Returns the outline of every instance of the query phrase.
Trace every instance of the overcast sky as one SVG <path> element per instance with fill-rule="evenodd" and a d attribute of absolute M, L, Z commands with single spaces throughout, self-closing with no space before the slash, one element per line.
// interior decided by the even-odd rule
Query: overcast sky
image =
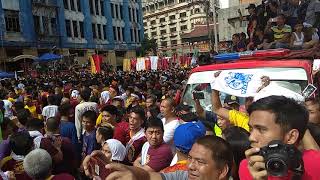
<path fill-rule="evenodd" d="M 221 8 L 228 8 L 229 6 L 229 0 L 220 0 Z"/>

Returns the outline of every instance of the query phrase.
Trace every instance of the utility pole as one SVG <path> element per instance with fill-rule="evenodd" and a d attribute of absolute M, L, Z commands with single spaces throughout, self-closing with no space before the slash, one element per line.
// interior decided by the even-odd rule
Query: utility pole
<path fill-rule="evenodd" d="M 214 33 L 214 48 L 215 52 L 218 52 L 218 38 L 217 31 L 216 12 L 216 0 L 209 0 L 211 1 L 210 4 L 211 9 L 212 7 L 213 17 Z M 211 39 L 213 38 L 211 37 L 210 37 Z"/>

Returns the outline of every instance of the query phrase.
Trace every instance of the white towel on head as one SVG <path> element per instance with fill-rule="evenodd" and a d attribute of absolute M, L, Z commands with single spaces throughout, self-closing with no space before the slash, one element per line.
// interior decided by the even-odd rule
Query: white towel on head
<path fill-rule="evenodd" d="M 126 155 L 126 149 L 122 143 L 118 140 L 114 139 L 110 139 L 105 142 L 107 143 L 112 154 L 112 158 L 111 159 L 115 161 L 123 161 Z"/>
<path fill-rule="evenodd" d="M 73 90 L 71 94 L 72 99 L 73 98 L 77 98 L 80 94 L 78 90 Z"/>
<path fill-rule="evenodd" d="M 103 91 L 101 94 L 101 98 L 103 103 L 107 103 L 108 102 L 110 98 L 110 94 L 109 91 Z"/>
<path fill-rule="evenodd" d="M 254 97 L 254 101 L 256 101 L 263 98 L 274 95 L 280 96 L 284 96 L 288 98 L 291 98 L 299 102 L 304 102 L 305 99 L 304 98 L 302 95 L 289 89 L 285 88 L 281 86 L 271 82 L 270 85 L 267 86 L 259 91 Z"/>
<path fill-rule="evenodd" d="M 256 93 L 258 89 L 262 85 L 261 78 L 263 75 L 257 72 L 253 71 L 244 70 L 240 70 L 236 71 L 235 70 L 231 71 L 222 71 L 218 77 L 214 79 L 214 81 L 211 85 L 212 89 L 213 89 L 232 95 L 240 97 L 247 97 L 254 96 Z"/>

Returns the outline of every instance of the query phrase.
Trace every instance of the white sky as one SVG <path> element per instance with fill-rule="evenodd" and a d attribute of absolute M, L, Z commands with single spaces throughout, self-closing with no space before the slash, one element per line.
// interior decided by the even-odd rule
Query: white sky
<path fill-rule="evenodd" d="M 228 8 L 229 6 L 229 0 L 220 0 L 221 9 L 222 8 Z"/>

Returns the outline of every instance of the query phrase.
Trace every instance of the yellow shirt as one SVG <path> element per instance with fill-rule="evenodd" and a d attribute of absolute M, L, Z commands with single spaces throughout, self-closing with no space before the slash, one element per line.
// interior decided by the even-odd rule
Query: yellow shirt
<path fill-rule="evenodd" d="M 231 123 L 232 124 L 236 126 L 240 127 L 248 131 L 249 131 L 249 124 L 248 126 L 249 120 L 249 116 L 246 114 L 242 112 L 234 110 L 230 110 L 229 113 L 229 119 Z"/>
<path fill-rule="evenodd" d="M 215 123 L 214 129 L 215 135 L 219 137 L 222 137 L 222 131 L 220 127 L 216 124 Z"/>

